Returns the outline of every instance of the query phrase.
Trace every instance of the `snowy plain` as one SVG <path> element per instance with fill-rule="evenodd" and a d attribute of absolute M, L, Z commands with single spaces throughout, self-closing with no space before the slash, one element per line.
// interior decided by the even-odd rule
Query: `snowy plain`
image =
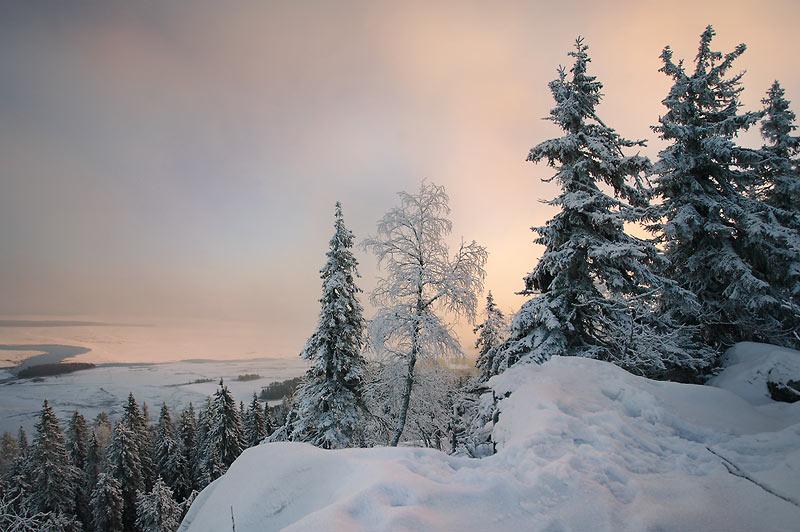
<path fill-rule="evenodd" d="M 500 417 L 492 432 L 498 453 L 482 460 L 450 456 L 434 450 L 415 448 L 380 448 L 327 451 L 299 443 L 268 443 L 247 450 L 223 476 L 207 487 L 193 504 L 180 529 L 185 532 L 230 530 L 234 521 L 237 532 L 279 530 L 351 531 L 356 530 L 416 530 L 667 531 L 795 531 L 800 521 L 800 403 L 778 404 L 755 397 L 745 374 L 769 372 L 769 365 L 795 362 L 800 353 L 756 344 L 736 346 L 751 357 L 728 356 L 730 367 L 717 378 L 713 387 L 654 381 L 635 376 L 607 363 L 584 359 L 556 357 L 544 364 L 514 367 L 489 381 L 497 396 L 511 395 L 499 403 Z"/>
<path fill-rule="evenodd" d="M 61 419 L 66 419 L 76 409 L 89 418 L 93 418 L 102 410 L 114 417 L 121 411 L 129 392 L 133 392 L 138 401 L 145 401 L 150 407 L 151 416 L 157 416 L 160 405 L 164 402 L 171 408 L 182 408 L 193 402 L 196 407 L 217 389 L 218 379 L 223 378 L 236 399 L 248 403 L 253 395 L 272 382 L 284 380 L 302 375 L 308 366 L 298 357 L 286 358 L 260 358 L 247 360 L 191 361 L 150 364 L 102 365 L 95 368 L 59 376 L 45 377 L 40 383 L 29 379 L 11 381 L 0 385 L 0 432 L 6 431 L 15 432 L 21 425 L 27 430 L 32 429 L 44 399 L 48 399 Z M 236 377 L 244 374 L 259 374 L 261 379 L 237 382 Z M 210 382 L 195 383 L 195 381 L 210 378 Z"/>
<path fill-rule="evenodd" d="M 216 390 L 219 379 L 223 378 L 237 399 L 248 403 L 254 393 L 271 383 L 303 375 L 308 365 L 287 347 L 278 347 L 262 325 L 247 322 L 196 320 L 177 320 L 149 323 L 133 319 L 110 322 L 92 316 L 62 317 L 22 316 L 0 317 L 0 431 L 15 432 L 21 425 L 27 430 L 32 429 L 44 399 L 48 399 L 61 419 L 65 419 L 76 409 L 91 418 L 104 409 L 114 417 L 120 410 L 130 392 L 149 405 L 154 417 L 163 401 L 173 408 L 182 408 L 192 401 L 196 406 Z M 79 354 L 45 362 L 89 362 L 99 365 L 95 368 L 64 375 L 45 377 L 40 383 L 30 379 L 14 380 L 11 368 L 33 357 L 42 357 L 42 346 Z M 260 375 L 261 379 L 241 382 L 236 377 L 247 373 Z M 211 382 L 195 383 L 195 381 L 210 378 Z"/>

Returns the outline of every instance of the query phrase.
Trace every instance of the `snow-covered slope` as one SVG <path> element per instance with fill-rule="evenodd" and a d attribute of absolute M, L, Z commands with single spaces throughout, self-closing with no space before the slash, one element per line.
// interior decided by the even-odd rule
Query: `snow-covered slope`
<path fill-rule="evenodd" d="M 776 531 L 797 530 L 800 511 L 800 402 L 767 414 L 738 395 L 721 388 L 652 381 L 632 375 L 608 363 L 582 359 L 555 358 L 542 366 L 532 365 L 513 368 L 490 381 L 499 397 L 511 390 L 512 394 L 500 403 L 500 417 L 494 431 L 498 454 L 481 460 L 447 456 L 431 449 L 383 448 L 325 451 L 303 444 L 265 444 L 246 451 L 225 475 L 205 489 L 194 503 L 180 530 L 196 532 L 231 530 L 233 516 L 236 532 L 275 530 L 540 530 L 545 531 L 628 530 Z"/>

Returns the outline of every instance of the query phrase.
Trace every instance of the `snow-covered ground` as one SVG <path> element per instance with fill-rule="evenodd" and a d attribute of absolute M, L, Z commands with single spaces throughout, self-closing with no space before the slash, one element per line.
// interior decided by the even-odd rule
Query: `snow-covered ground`
<path fill-rule="evenodd" d="M 165 402 L 171 407 L 182 407 L 193 401 L 197 405 L 216 390 L 219 378 L 223 378 L 236 398 L 247 403 L 254 393 L 270 383 L 302 375 L 307 367 L 306 362 L 296 356 L 289 358 L 262 358 L 246 360 L 204 361 L 132 365 L 106 365 L 65 375 L 45 377 L 43 381 L 21 380 L 0 384 L 0 431 L 16 431 L 20 425 L 31 429 L 44 399 L 49 399 L 60 418 L 65 419 L 76 409 L 91 418 L 104 409 L 114 415 L 120 411 L 130 391 L 141 401 L 146 401 L 151 407 L 151 415 L 156 416 L 160 403 Z M 261 379 L 249 381 L 235 381 L 236 377 L 244 374 L 259 374 Z M 213 379 L 205 383 L 193 383 L 199 379 Z"/>
<path fill-rule="evenodd" d="M 397 530 L 688 531 L 797 531 L 800 511 L 800 403 L 776 405 L 752 396 L 742 382 L 723 372 L 716 381 L 717 387 L 658 382 L 634 376 L 608 363 L 583 359 L 554 358 L 546 364 L 515 367 L 490 381 L 498 396 L 513 392 L 500 403 L 500 418 L 493 431 L 499 452 L 485 459 L 454 457 L 426 448 L 382 448 L 324 451 L 305 444 L 269 443 L 247 450 L 225 475 L 206 488 L 194 503 L 180 530 L 194 532 L 231 530 L 233 519 L 237 532 L 273 530 Z M 764 359 L 763 364 L 775 364 L 764 352 L 771 346 L 744 346 Z M 731 359 L 734 374 L 743 368 Z M 800 356 L 797 352 L 785 350 L 784 356 Z"/>

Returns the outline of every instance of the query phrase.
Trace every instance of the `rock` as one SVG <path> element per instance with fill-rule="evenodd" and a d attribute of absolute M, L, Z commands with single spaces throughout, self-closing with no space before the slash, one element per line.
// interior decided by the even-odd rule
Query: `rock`
<path fill-rule="evenodd" d="M 796 402 L 800 400 L 800 380 L 789 380 L 786 382 L 775 382 L 771 380 L 768 380 L 767 385 L 771 398 L 776 401 L 791 403 Z"/>

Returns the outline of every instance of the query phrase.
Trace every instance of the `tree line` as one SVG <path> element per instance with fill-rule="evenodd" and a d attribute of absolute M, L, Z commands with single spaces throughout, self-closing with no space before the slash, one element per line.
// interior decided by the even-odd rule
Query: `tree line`
<path fill-rule="evenodd" d="M 271 409 L 267 402 L 262 406 L 255 394 L 248 406 L 237 402 L 221 380 L 219 388 L 197 413 L 191 403 L 178 414 L 163 404 L 155 423 L 151 422 L 147 404 L 141 404 L 130 394 L 119 419 L 114 423 L 104 411 L 91 422 L 76 410 L 68 420 L 64 431 L 51 405 L 45 400 L 36 424 L 32 442 L 21 427 L 16 437 L 6 432 L 0 442 L 0 530 L 48 530 L 112 532 L 123 531 L 161 532 L 175 531 L 197 493 L 221 475 L 245 449 L 261 442 L 283 419 L 281 404 Z"/>

